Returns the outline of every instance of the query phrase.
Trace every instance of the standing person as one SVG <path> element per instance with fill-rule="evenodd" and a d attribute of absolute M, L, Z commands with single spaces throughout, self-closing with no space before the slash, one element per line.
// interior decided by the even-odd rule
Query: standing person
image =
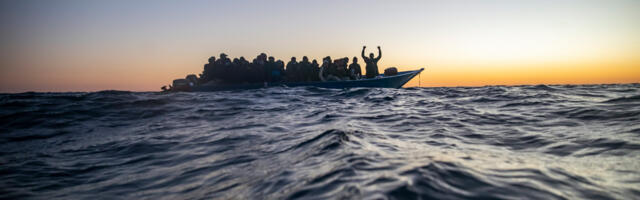
<path fill-rule="evenodd" d="M 378 49 L 379 54 L 378 57 L 374 58 L 374 54 L 372 53 L 369 54 L 369 58 L 365 57 L 365 52 L 366 46 L 363 46 L 362 52 L 361 55 L 366 64 L 366 77 L 369 78 L 373 78 L 379 75 L 379 73 L 377 63 L 380 60 L 381 56 L 381 50 L 380 46 L 377 47 Z"/>
<path fill-rule="evenodd" d="M 360 79 L 361 75 L 362 76 L 361 72 L 361 68 L 359 64 L 357 63 L 358 61 L 357 57 L 353 57 L 353 63 L 349 65 L 348 70 L 349 68 L 349 74 L 351 78 L 351 79 L 355 80 Z"/>

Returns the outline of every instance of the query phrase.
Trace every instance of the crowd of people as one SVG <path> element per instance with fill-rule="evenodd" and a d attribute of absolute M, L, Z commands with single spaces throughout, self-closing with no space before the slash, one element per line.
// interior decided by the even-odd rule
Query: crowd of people
<path fill-rule="evenodd" d="M 208 63 L 204 67 L 204 71 L 196 81 L 200 84 L 211 82 L 226 83 L 234 84 L 239 83 L 283 82 L 335 81 L 342 80 L 355 80 L 363 78 L 372 78 L 379 75 L 377 63 L 381 57 L 381 51 L 378 45 L 378 55 L 376 58 L 372 52 L 369 57 L 365 57 L 365 52 L 366 46 L 364 46 L 361 55 L 366 64 L 366 74 L 363 76 L 357 57 L 353 57 L 351 65 L 348 57 L 341 58 L 333 60 L 328 56 L 323 58 L 321 66 L 315 59 L 311 61 L 305 56 L 298 62 L 296 57 L 292 57 L 285 67 L 285 63 L 281 60 L 277 60 L 273 57 L 262 53 L 250 62 L 243 57 L 231 59 L 225 54 L 221 53 L 219 58 L 210 57 Z"/>

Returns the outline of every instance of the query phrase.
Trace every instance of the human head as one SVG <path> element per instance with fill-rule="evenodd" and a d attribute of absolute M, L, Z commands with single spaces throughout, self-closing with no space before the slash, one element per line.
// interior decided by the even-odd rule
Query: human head
<path fill-rule="evenodd" d="M 296 57 L 291 57 L 291 61 L 295 61 L 294 62 L 296 61 Z"/>
<path fill-rule="evenodd" d="M 308 62 L 308 60 L 307 56 L 303 56 L 303 62 Z"/>
<path fill-rule="evenodd" d="M 221 53 L 220 56 L 221 60 L 223 58 L 226 58 L 227 55 L 225 53 Z"/>
<path fill-rule="evenodd" d="M 215 58 L 216 57 L 212 56 L 208 59 L 209 63 L 211 63 L 215 62 Z"/>
<path fill-rule="evenodd" d="M 328 57 L 323 58 L 323 63 L 331 63 L 332 61 L 330 56 L 326 56 Z"/>
<path fill-rule="evenodd" d="M 369 56 L 372 60 L 374 58 L 374 54 L 372 53 L 370 53 Z"/>
<path fill-rule="evenodd" d="M 357 63 L 358 61 L 357 57 L 353 57 L 353 63 Z"/>
<path fill-rule="evenodd" d="M 349 59 L 350 58 L 346 57 L 343 59 L 345 60 L 345 64 L 348 63 Z"/>
<path fill-rule="evenodd" d="M 269 56 L 268 59 L 268 61 L 273 62 L 275 62 L 275 58 L 273 56 Z"/>
<path fill-rule="evenodd" d="M 317 65 L 318 63 L 316 59 L 314 59 L 313 58 L 312 63 Z"/>

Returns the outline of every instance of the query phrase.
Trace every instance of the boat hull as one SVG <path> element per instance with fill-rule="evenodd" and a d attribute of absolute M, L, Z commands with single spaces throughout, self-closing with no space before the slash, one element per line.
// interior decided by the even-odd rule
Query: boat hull
<path fill-rule="evenodd" d="M 305 86 L 328 88 L 348 88 L 359 87 L 382 88 L 399 88 L 401 87 L 424 70 L 423 68 L 418 70 L 400 72 L 396 75 L 390 76 L 382 76 L 378 78 L 354 80 L 340 81 L 312 82 L 293 82 L 273 83 L 235 84 L 208 84 L 192 87 L 190 91 L 201 91 L 199 92 L 208 91 L 235 90 L 250 89 L 255 89 L 267 87 L 280 86 L 294 87 Z"/>

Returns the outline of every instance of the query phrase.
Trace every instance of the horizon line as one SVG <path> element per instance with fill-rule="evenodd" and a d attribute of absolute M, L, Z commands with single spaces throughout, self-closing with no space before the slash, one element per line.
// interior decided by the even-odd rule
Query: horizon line
<path fill-rule="evenodd" d="M 566 84 L 520 84 L 512 84 L 484 85 L 469 85 L 447 86 L 417 86 L 401 87 L 404 88 L 470 88 L 493 87 L 511 87 L 534 86 L 538 86 L 542 85 L 547 86 L 578 86 L 601 85 L 629 85 L 640 84 L 640 82 L 629 82 L 627 83 L 588 83 Z M 155 91 L 133 90 L 103 89 L 105 90 L 98 90 L 76 91 L 30 91 L 14 92 L 10 92 L 0 91 L 0 94 L 13 94 L 36 93 L 84 93 L 107 92 L 138 92 L 142 93 L 155 92 L 161 92 L 161 90 Z M 360 88 L 366 88 L 365 86 Z M 376 89 L 375 87 L 370 89 Z M 273 86 L 269 88 L 274 88 Z"/>

